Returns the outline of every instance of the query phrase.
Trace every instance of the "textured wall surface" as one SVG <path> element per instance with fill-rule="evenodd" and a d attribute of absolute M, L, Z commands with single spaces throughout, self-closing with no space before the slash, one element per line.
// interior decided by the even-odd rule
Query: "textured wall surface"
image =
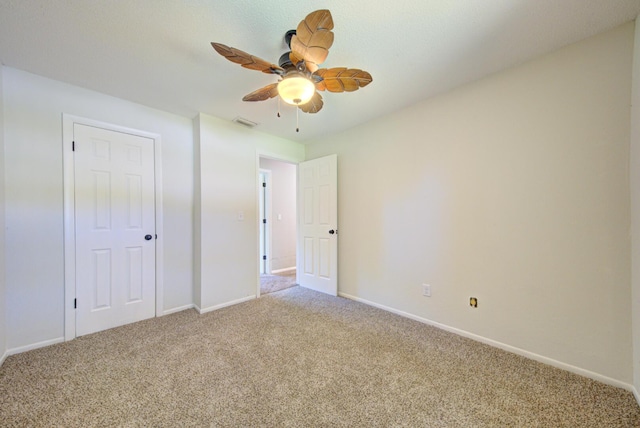
<path fill-rule="evenodd" d="M 629 181 L 628 176 L 630 125 L 631 79 L 634 25 L 630 23 L 507 71 L 492 76 L 349 131 L 307 145 L 307 159 L 337 152 L 339 159 L 339 291 L 412 314 L 627 384 L 632 383 Z M 422 297 L 422 283 L 431 283 L 432 298 Z M 478 309 L 469 308 L 470 296 L 479 298 Z"/>

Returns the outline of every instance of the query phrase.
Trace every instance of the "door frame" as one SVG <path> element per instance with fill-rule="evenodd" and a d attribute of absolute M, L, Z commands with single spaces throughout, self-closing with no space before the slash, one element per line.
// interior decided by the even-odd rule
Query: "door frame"
<path fill-rule="evenodd" d="M 157 134 L 63 113 L 62 117 L 63 145 L 63 218 L 64 240 L 64 340 L 68 341 L 76 338 L 76 324 L 74 302 L 76 298 L 76 266 L 75 255 L 76 251 L 75 228 L 75 186 L 73 144 L 74 134 L 74 123 L 152 139 L 154 143 L 155 224 L 156 232 L 160 231 L 156 240 L 155 269 L 155 317 L 163 316 L 163 228 L 161 135 Z"/>
<path fill-rule="evenodd" d="M 271 274 L 271 261 L 270 256 L 272 252 L 272 229 L 271 224 L 272 220 L 271 216 L 272 206 L 272 196 L 271 192 L 272 178 L 272 174 L 271 170 L 264 169 L 260 168 L 258 176 L 260 178 L 260 174 L 264 174 L 266 186 L 266 190 L 264 190 L 264 217 L 259 219 L 259 228 L 260 226 L 260 222 L 263 218 L 267 220 L 265 228 L 264 244 L 267 257 L 265 265 L 265 274 Z M 260 190 L 261 183 L 259 181 L 258 185 Z M 259 209 L 257 213 L 261 213 Z M 259 262 L 261 262 L 260 257 L 259 258 Z"/>

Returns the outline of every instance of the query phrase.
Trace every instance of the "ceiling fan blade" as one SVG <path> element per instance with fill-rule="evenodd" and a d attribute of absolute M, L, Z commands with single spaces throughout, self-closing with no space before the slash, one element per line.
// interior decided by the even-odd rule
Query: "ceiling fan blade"
<path fill-rule="evenodd" d="M 336 67 L 338 68 L 322 69 L 317 70 L 314 74 L 322 78 L 320 82 L 316 83 L 316 89 L 322 91 L 327 90 L 331 92 L 351 92 L 363 87 L 372 82 L 372 77 L 368 72 L 358 69 L 348 69 L 344 67 Z"/>
<path fill-rule="evenodd" d="M 241 65 L 242 67 L 263 72 L 269 74 L 277 74 L 281 75 L 285 72 L 282 68 L 275 64 L 273 64 L 260 58 L 256 57 L 238 49 L 224 45 L 219 43 L 211 42 L 212 47 L 221 55 L 230 61 Z"/>
<path fill-rule="evenodd" d="M 304 112 L 307 113 L 316 113 L 322 109 L 323 105 L 323 100 L 321 95 L 316 91 L 314 95 L 310 101 L 302 105 L 297 106 Z"/>
<path fill-rule="evenodd" d="M 250 93 L 243 97 L 242 101 L 262 101 L 278 96 L 277 83 L 273 83 Z"/>
<path fill-rule="evenodd" d="M 329 10 L 323 9 L 310 13 L 305 19 L 301 21 L 296 30 L 296 34 L 292 37 L 290 45 L 291 49 L 290 59 L 294 65 L 304 59 L 308 71 L 313 72 L 318 69 L 318 65 L 324 62 L 329 52 L 329 49 L 333 43 L 334 37 L 332 30 L 334 26 L 331 14 Z"/>

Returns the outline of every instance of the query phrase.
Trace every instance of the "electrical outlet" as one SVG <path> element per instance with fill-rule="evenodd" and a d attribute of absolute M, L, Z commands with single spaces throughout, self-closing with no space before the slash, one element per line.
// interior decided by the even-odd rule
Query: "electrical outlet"
<path fill-rule="evenodd" d="M 476 308 L 477 308 L 478 304 L 478 299 L 475 297 L 470 297 L 469 303 L 471 307 Z"/>
<path fill-rule="evenodd" d="M 423 296 L 430 297 L 431 297 L 431 286 L 428 284 L 423 284 Z"/>

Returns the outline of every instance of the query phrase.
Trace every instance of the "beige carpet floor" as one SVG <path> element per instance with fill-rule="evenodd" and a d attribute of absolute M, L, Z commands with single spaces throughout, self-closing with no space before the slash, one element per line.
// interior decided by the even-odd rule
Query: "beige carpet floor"
<path fill-rule="evenodd" d="M 295 286 L 255 300 L 202 315 L 190 310 L 113 329 L 57 345 L 9 357 L 0 369 L 0 425 L 7 427 L 94 427 L 184 427 L 336 427 L 640 427 L 640 409 L 630 393 L 554 368 L 353 301 L 327 296 Z"/>
<path fill-rule="evenodd" d="M 270 293 L 278 291 L 295 286 L 296 284 L 296 271 L 294 270 L 292 271 L 288 271 L 271 275 L 260 275 L 260 281 L 261 295 Z"/>

